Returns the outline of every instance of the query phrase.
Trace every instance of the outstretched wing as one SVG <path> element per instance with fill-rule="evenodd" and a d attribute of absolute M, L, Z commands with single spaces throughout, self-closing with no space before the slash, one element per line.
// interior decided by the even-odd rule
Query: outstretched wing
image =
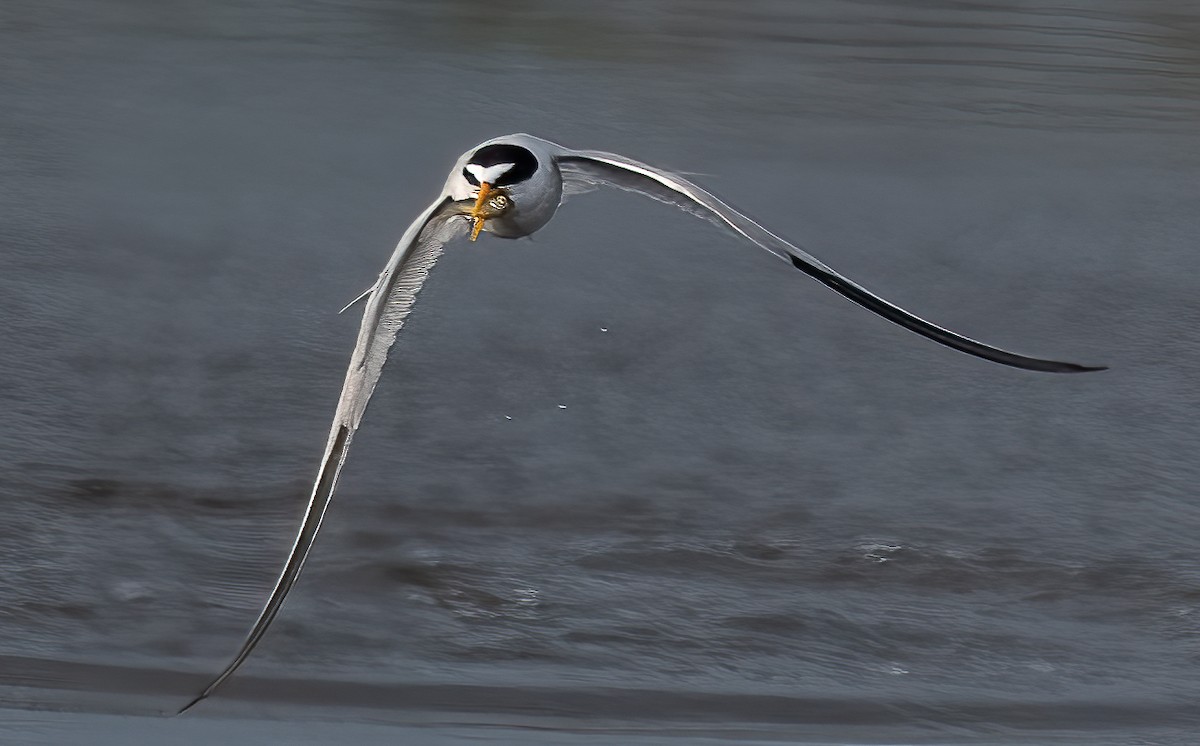
<path fill-rule="evenodd" d="M 450 197 L 443 197 L 428 208 L 406 231 L 392 256 L 369 295 L 361 326 L 337 407 L 328 441 L 299 532 L 282 571 L 258 618 L 232 661 L 198 696 L 179 711 L 184 712 L 214 692 L 245 660 L 266 632 L 298 577 L 316 536 L 333 493 L 352 439 L 379 378 L 388 353 L 413 306 L 418 292 L 447 242 L 466 233 L 469 223 L 460 213 L 449 209 Z"/>
<path fill-rule="evenodd" d="M 890 321 L 948 347 L 995 362 L 1014 367 L 1046 372 L 1069 373 L 1104 370 L 1104 366 L 1087 366 L 1028 357 L 991 346 L 961 335 L 927 321 L 881 298 L 840 274 L 803 250 L 776 235 L 698 186 L 684 178 L 619 155 L 597 151 L 577 151 L 564 149 L 555 156 L 570 192 L 581 192 L 590 184 L 605 184 L 637 192 L 676 206 L 732 230 L 758 246 L 787 261 L 801 271 L 847 298 Z"/>

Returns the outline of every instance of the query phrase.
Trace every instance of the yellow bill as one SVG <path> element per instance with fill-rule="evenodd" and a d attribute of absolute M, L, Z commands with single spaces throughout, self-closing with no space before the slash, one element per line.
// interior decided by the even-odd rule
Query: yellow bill
<path fill-rule="evenodd" d="M 490 184 L 486 182 L 481 182 L 477 199 L 470 213 L 470 215 L 474 222 L 470 238 L 471 241 L 475 241 L 482 230 L 487 216 L 484 214 L 483 207 L 489 195 L 493 191 Z"/>

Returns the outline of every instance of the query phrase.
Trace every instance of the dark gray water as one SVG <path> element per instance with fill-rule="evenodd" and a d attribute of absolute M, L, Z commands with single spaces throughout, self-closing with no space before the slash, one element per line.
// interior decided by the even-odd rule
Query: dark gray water
<path fill-rule="evenodd" d="M 1200 367 L 1200 9 L 1171 0 L 1094 0 L 1063 3 L 833 0 L 814 2 L 208 2 L 9 2 L 0 9 L 0 492 L 0 741 L 7 743 L 940 743 L 1193 743 L 1200 723 L 1200 429 L 1196 372 Z M 164 720 L 229 659 L 258 610 L 294 534 L 356 332 L 358 314 L 334 312 L 371 283 L 406 225 L 435 196 L 454 157 L 482 139 L 516 130 L 680 169 L 872 289 L 950 328 L 1023 352 L 1113 367 L 1104 374 L 1053 376 L 1014 371 L 956 354 L 895 328 L 696 219 L 623 192 L 577 197 L 534 240 L 451 246 L 396 347 L 304 576 L 262 646 L 223 691 L 182 719 Z"/>

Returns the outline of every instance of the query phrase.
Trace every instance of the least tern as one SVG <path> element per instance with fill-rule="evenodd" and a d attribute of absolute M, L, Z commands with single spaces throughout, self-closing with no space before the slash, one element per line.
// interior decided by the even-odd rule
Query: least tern
<path fill-rule="evenodd" d="M 389 351 L 410 312 L 421 287 L 447 242 L 464 235 L 475 241 L 482 230 L 503 238 L 526 237 L 548 224 L 566 195 L 605 185 L 634 191 L 670 204 L 707 219 L 781 259 L 850 300 L 896 324 L 957 350 L 1008 366 L 1043 372 L 1070 373 L 1103 370 L 1102 366 L 1086 366 L 1023 356 L 976 341 L 920 318 L 874 294 L 736 210 L 686 178 L 616 154 L 586 150 L 573 150 L 528 134 L 514 134 L 486 141 L 459 157 L 437 199 L 409 226 L 375 284 L 356 300 L 366 299 L 364 314 L 322 460 L 295 543 L 263 609 L 233 660 L 181 713 L 210 695 L 238 669 L 265 633 L 297 579 L 319 529 L 352 440 L 377 383 Z"/>

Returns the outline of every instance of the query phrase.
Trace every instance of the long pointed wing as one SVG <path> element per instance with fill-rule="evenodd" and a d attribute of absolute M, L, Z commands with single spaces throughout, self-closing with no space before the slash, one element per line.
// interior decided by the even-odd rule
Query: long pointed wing
<path fill-rule="evenodd" d="M 1014 367 L 1046 372 L 1069 373 L 1105 370 L 1104 366 L 1087 366 L 1029 357 L 987 345 L 931 323 L 885 300 L 845 277 L 803 250 L 776 235 L 686 179 L 619 155 L 597 151 L 577 151 L 564 149 L 555 157 L 570 191 L 577 192 L 589 184 L 607 184 L 640 193 L 676 206 L 732 230 L 758 246 L 787 261 L 801 271 L 854 302 L 890 321 L 948 347 L 995 362 Z"/>
<path fill-rule="evenodd" d="M 450 197 L 443 197 L 428 208 L 407 230 L 369 295 L 358 337 L 337 407 L 329 438 L 299 532 L 282 571 L 258 618 L 232 661 L 198 696 L 179 711 L 184 712 L 214 692 L 241 665 L 258 643 L 275 617 L 299 575 L 314 541 L 335 488 L 352 439 L 379 378 L 389 350 L 412 308 L 419 290 L 446 243 L 454 237 L 465 234 L 469 223 L 462 215 L 448 209 Z"/>

